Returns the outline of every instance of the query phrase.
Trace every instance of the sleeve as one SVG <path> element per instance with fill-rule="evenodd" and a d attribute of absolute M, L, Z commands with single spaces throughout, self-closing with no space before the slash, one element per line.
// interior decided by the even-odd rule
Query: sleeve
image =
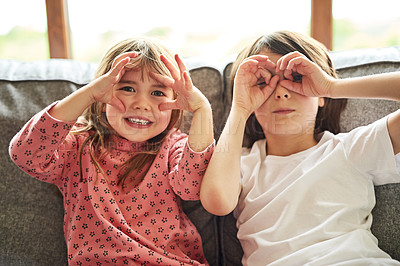
<path fill-rule="evenodd" d="M 381 185 L 391 183 L 396 183 L 400 182 L 400 174 L 396 162 L 396 158 L 390 138 L 387 126 L 387 117 L 385 117 L 367 126 L 357 128 L 349 133 L 344 142 L 345 148 L 348 158 L 360 172 L 363 172 L 370 176 L 375 185 Z"/>
<path fill-rule="evenodd" d="M 30 119 L 18 133 L 13 138 L 10 143 L 9 150 L 10 157 L 18 167 L 30 175 L 42 181 L 55 184 L 59 186 L 65 170 L 64 165 L 68 164 L 67 160 L 71 157 L 75 157 L 71 153 L 76 145 L 76 141 L 65 141 L 69 132 L 74 124 L 74 122 L 65 122 L 59 121 L 50 116 L 48 111 L 54 104 L 40 112 Z M 72 144 L 69 149 L 67 143 Z"/>
<path fill-rule="evenodd" d="M 180 134 L 171 137 L 173 139 L 171 148 L 169 152 L 169 160 L 168 162 L 170 171 L 169 174 L 169 182 L 175 193 L 184 200 L 200 200 L 200 192 L 201 182 L 215 147 L 215 141 L 202 152 L 196 152 L 191 149 L 188 143 L 188 138 L 186 134 Z"/>

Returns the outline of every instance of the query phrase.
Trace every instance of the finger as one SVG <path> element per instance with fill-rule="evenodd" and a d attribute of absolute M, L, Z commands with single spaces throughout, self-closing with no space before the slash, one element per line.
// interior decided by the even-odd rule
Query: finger
<path fill-rule="evenodd" d="M 127 57 L 127 58 L 120 59 L 118 63 L 111 68 L 110 72 L 109 72 L 111 76 L 115 77 L 119 75 L 124 68 L 124 66 L 128 63 L 130 59 Z"/>
<path fill-rule="evenodd" d="M 176 61 L 181 72 L 182 73 L 186 71 L 187 71 L 187 69 L 185 65 L 182 60 L 178 54 L 175 54 L 175 61 Z"/>
<path fill-rule="evenodd" d="M 173 100 L 175 101 L 166 102 L 159 104 L 159 110 L 162 111 L 177 109 L 179 109 L 177 105 L 176 100 Z"/>
<path fill-rule="evenodd" d="M 180 78 L 180 74 L 178 70 L 174 64 L 166 57 L 163 55 L 160 56 L 161 61 L 162 61 L 169 71 L 174 80 L 179 80 Z"/>
<path fill-rule="evenodd" d="M 243 61 L 238 69 L 238 72 L 242 71 L 247 72 L 256 72 L 258 68 L 257 66 L 258 62 L 259 61 L 255 60 L 249 58 Z"/>
<path fill-rule="evenodd" d="M 247 59 L 250 59 L 255 60 L 260 62 L 263 61 L 268 60 L 269 57 L 265 55 L 264 55 L 256 54 L 258 55 L 253 55 L 248 57 Z"/>
<path fill-rule="evenodd" d="M 150 76 L 167 87 L 168 87 L 172 88 L 175 83 L 175 81 L 171 78 L 167 76 L 158 73 L 152 72 L 150 72 Z"/>
<path fill-rule="evenodd" d="M 293 71 L 288 69 L 285 69 L 283 72 L 284 79 L 285 78 L 289 80 L 293 81 L 293 74 L 292 76 Z"/>
<path fill-rule="evenodd" d="M 288 62 L 287 69 L 290 69 L 295 72 L 296 71 L 300 73 L 301 73 L 301 67 L 307 67 L 308 64 L 312 62 L 307 59 L 308 58 L 302 57 L 297 57 L 292 59 Z M 303 69 L 304 71 L 304 68 Z"/>
<path fill-rule="evenodd" d="M 117 64 L 122 60 L 123 60 L 127 58 L 134 58 L 138 56 L 138 53 L 134 51 L 129 52 L 123 53 L 117 56 L 114 60 L 112 66 L 116 65 Z M 130 62 L 129 59 L 128 62 Z"/>
<path fill-rule="evenodd" d="M 302 84 L 295 82 L 294 82 L 290 80 L 282 80 L 279 84 L 289 90 L 300 94 L 304 94 L 302 92 Z"/>
<path fill-rule="evenodd" d="M 262 89 L 263 94 L 265 99 L 269 98 L 269 97 L 273 92 L 275 90 L 280 78 L 278 77 L 280 76 L 276 75 L 272 77 L 268 85 Z"/>
<path fill-rule="evenodd" d="M 259 68 L 256 74 L 256 76 L 259 80 L 259 78 L 264 78 L 265 83 L 269 83 L 272 76 L 271 72 L 263 68 Z"/>
<path fill-rule="evenodd" d="M 186 71 L 184 71 L 182 75 L 183 75 L 183 78 L 185 82 L 185 86 L 187 89 L 188 85 L 191 89 L 193 86 L 193 84 L 189 73 L 186 69 Z"/>
<path fill-rule="evenodd" d="M 276 64 L 270 60 L 268 59 L 264 60 L 259 62 L 259 66 L 264 68 L 270 71 L 275 71 L 276 69 Z"/>
<path fill-rule="evenodd" d="M 118 98 L 114 97 L 113 97 L 110 102 L 109 104 L 114 107 L 119 111 L 122 113 L 125 113 L 126 110 L 124 105 Z"/>
<path fill-rule="evenodd" d="M 287 68 L 288 68 L 288 64 L 290 60 L 297 57 L 303 56 L 305 56 L 300 53 L 296 51 L 287 54 L 281 57 L 277 62 L 277 72 L 281 71 Z"/>
<path fill-rule="evenodd" d="M 274 90 L 275 90 L 280 79 L 281 78 L 277 75 L 276 75 L 272 77 L 268 85 L 270 87 Z"/>

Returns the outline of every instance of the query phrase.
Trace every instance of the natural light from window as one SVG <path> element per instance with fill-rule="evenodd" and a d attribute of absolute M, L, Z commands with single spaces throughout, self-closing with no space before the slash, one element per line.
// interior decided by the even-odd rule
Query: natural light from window
<path fill-rule="evenodd" d="M 243 45 L 264 33 L 284 29 L 309 34 L 311 10 L 311 0 L 296 0 L 276 1 L 254 0 L 239 1 L 217 0 L 188 1 L 178 0 L 154 0 L 144 1 L 116 0 L 112 1 L 102 0 L 93 1 L 67 0 L 68 7 L 73 59 L 84 61 L 98 62 L 104 53 L 116 42 L 130 37 L 144 35 L 161 39 L 171 48 L 185 57 L 200 56 L 219 62 L 225 60 L 238 52 Z M 371 2 L 363 0 L 333 0 L 334 33 L 333 50 L 342 50 L 369 47 L 373 48 L 400 45 L 400 17 L 398 0 L 383 0 Z M 45 1 L 31 0 L 14 0 L 4 5 L 0 11 L 0 58 L 24 60 L 43 60 L 49 58 L 47 39 L 47 26 Z"/>

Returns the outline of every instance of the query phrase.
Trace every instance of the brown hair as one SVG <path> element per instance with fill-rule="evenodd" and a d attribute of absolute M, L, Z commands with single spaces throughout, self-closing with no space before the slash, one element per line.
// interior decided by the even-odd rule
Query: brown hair
<path fill-rule="evenodd" d="M 335 78 L 338 78 L 332 62 L 325 46 L 311 37 L 294 32 L 286 31 L 278 31 L 271 34 L 261 36 L 251 45 L 240 52 L 232 67 L 228 87 L 233 91 L 233 83 L 237 69 L 244 59 L 250 56 L 258 54 L 264 50 L 267 50 L 275 54 L 284 55 L 296 51 L 300 52 L 317 65 L 329 75 Z M 337 99 L 325 98 L 325 103 L 323 107 L 319 107 L 314 128 L 314 134 L 320 133 L 326 130 L 335 134 L 340 132 L 340 116 L 346 105 L 347 99 Z M 265 138 L 263 131 L 254 114 L 252 114 L 247 121 L 244 137 L 244 146 L 251 147 L 255 141 Z"/>
<path fill-rule="evenodd" d="M 111 48 L 105 55 L 100 63 L 96 73 L 96 78 L 102 76 L 111 69 L 114 59 L 121 54 L 126 52 L 135 51 L 139 53 L 139 55 L 134 62 L 135 66 L 144 69 L 151 70 L 163 75 L 171 76 L 168 70 L 159 58 L 161 54 L 167 57 L 171 62 L 175 62 L 173 53 L 156 40 L 148 38 L 131 38 L 118 43 Z M 105 103 L 95 102 L 86 109 L 78 121 L 84 126 L 73 132 L 77 134 L 88 131 L 89 135 L 82 146 L 80 151 L 81 179 L 82 177 L 82 162 L 83 148 L 88 144 L 91 158 L 95 165 L 97 172 L 101 172 L 106 177 L 106 176 L 100 165 L 99 161 L 107 155 L 107 149 L 113 145 L 111 136 L 119 136 L 112 128 L 107 119 L 104 111 Z M 182 110 L 172 110 L 170 122 L 164 132 L 148 140 L 144 148 L 134 152 L 131 157 L 121 166 L 120 174 L 118 176 L 118 184 L 126 187 L 126 181 L 129 180 L 131 185 L 136 185 L 142 181 L 160 148 L 162 143 L 173 128 L 179 128 L 182 118 Z M 100 152 L 102 147 L 104 152 Z"/>

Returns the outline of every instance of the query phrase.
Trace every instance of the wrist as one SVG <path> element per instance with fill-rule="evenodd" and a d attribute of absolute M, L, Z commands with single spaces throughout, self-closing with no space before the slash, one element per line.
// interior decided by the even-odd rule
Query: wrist
<path fill-rule="evenodd" d="M 205 96 L 202 96 L 203 100 L 198 104 L 192 108 L 192 112 L 193 114 L 198 113 L 202 113 L 211 112 L 211 106 L 208 100 Z"/>
<path fill-rule="evenodd" d="M 231 108 L 230 114 L 242 120 L 248 121 L 247 120 L 250 116 L 252 113 L 251 111 L 245 108 L 238 106 L 234 104 L 233 104 Z"/>

